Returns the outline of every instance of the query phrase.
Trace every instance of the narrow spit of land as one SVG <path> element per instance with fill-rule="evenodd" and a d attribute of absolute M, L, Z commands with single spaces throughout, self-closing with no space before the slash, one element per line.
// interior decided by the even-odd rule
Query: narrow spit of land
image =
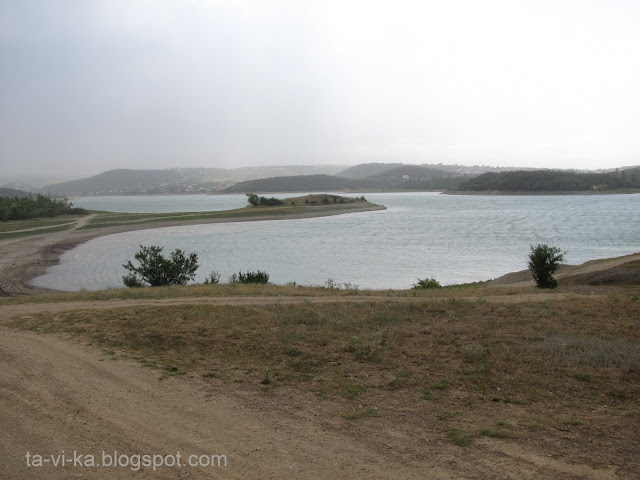
<path fill-rule="evenodd" d="M 186 225 L 267 220 L 286 220 L 327 216 L 370 211 L 382 210 L 386 207 L 357 199 L 332 195 L 318 194 L 285 199 L 283 205 L 250 207 L 224 211 L 151 214 L 138 214 L 101 212 L 82 217 L 66 217 L 62 219 L 53 219 L 7 222 L 3 224 L 0 233 L 0 296 L 32 294 L 45 291 L 30 284 L 32 279 L 45 273 L 48 267 L 57 263 L 61 254 L 88 240 L 101 236 L 129 231 Z"/>

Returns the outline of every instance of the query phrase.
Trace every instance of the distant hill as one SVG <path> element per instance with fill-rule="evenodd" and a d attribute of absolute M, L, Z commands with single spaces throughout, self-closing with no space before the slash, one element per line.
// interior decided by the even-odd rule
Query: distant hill
<path fill-rule="evenodd" d="M 336 173 L 344 169 L 344 165 L 318 165 L 314 166 L 302 165 L 288 166 L 248 167 L 233 169 L 211 168 L 183 168 L 148 170 L 120 169 L 112 170 L 87 178 L 49 185 L 40 189 L 40 192 L 64 196 L 122 194 L 200 193 L 216 192 L 236 182 L 268 176 L 328 173 Z"/>
<path fill-rule="evenodd" d="M 482 165 L 471 165 L 445 164 L 440 163 L 436 164 L 422 164 L 421 166 L 440 170 L 453 173 L 459 175 L 477 176 L 478 175 L 489 172 L 514 171 L 530 171 L 539 170 L 539 168 L 527 167 L 501 167 Z"/>
<path fill-rule="evenodd" d="M 359 179 L 351 179 L 337 176 L 323 175 L 274 177 L 237 183 L 225 189 L 224 193 L 277 192 L 290 192 L 303 191 L 374 190 L 394 191 L 401 190 L 443 190 L 457 185 L 471 176 L 462 176 L 436 169 L 413 165 L 399 165 L 375 175 Z"/>
<path fill-rule="evenodd" d="M 352 179 L 361 179 L 373 176 L 393 169 L 404 165 L 401 163 L 367 163 L 365 164 L 360 164 L 346 169 L 336 174 L 336 176 Z"/>
<path fill-rule="evenodd" d="M 250 167 L 244 167 L 227 170 L 227 176 L 229 180 L 242 181 L 263 178 L 281 176 L 314 175 L 318 174 L 335 175 L 339 176 L 339 172 L 344 171 L 345 165 L 334 165 L 326 164 L 324 165 L 300 165 L 278 166 Z"/>
<path fill-rule="evenodd" d="M 29 197 L 31 194 L 28 192 L 21 190 L 9 188 L 0 188 L 0 197 L 11 198 L 20 198 Z"/>
<path fill-rule="evenodd" d="M 41 191 L 58 195 L 81 195 L 148 192 L 158 187 L 189 182 L 189 174 L 178 169 L 148 170 L 116 169 L 108 171 L 88 178 L 50 185 L 41 189 Z"/>
<path fill-rule="evenodd" d="M 503 171 L 498 167 L 447 165 L 410 165 L 398 163 L 367 163 L 346 168 L 342 165 L 309 165 L 246 167 L 233 169 L 213 168 L 182 168 L 146 170 L 124 169 L 111 170 L 91 177 L 41 187 L 36 192 L 61 197 L 92 195 L 239 192 L 281 192 L 302 191 L 375 190 L 392 191 L 403 190 L 516 191 L 570 191 L 600 189 L 639 188 L 638 173 L 640 167 L 635 167 L 610 171 L 588 172 L 536 170 Z"/>
<path fill-rule="evenodd" d="M 361 188 L 366 189 L 401 190 L 443 190 L 457 185 L 466 179 L 471 178 L 471 175 L 462 175 L 444 171 L 439 169 L 415 165 L 403 165 L 360 180 Z"/>
<path fill-rule="evenodd" d="M 355 189 L 359 187 L 356 181 L 331 175 L 300 175 L 298 176 L 289 176 L 273 177 L 242 182 L 233 185 L 223 190 L 224 193 L 246 193 L 257 192 L 266 193 L 289 192 L 320 192 Z"/>
<path fill-rule="evenodd" d="M 581 172 L 558 170 L 519 171 L 514 172 L 486 173 L 464 182 L 454 189 L 460 191 L 492 191 L 507 192 L 584 191 L 622 189 L 640 189 L 640 167 L 633 168 L 605 173 Z"/>
<path fill-rule="evenodd" d="M 337 176 L 355 179 L 362 179 L 378 175 L 385 172 L 401 167 L 421 167 L 434 169 L 453 174 L 457 176 L 468 176 L 466 177 L 476 176 L 488 172 L 512 171 L 521 170 L 537 170 L 534 168 L 510 167 L 498 167 L 479 165 L 472 165 L 474 166 L 453 164 L 452 165 L 439 163 L 437 164 L 428 164 L 424 163 L 420 165 L 397 163 L 365 163 L 348 168 L 338 173 Z"/>

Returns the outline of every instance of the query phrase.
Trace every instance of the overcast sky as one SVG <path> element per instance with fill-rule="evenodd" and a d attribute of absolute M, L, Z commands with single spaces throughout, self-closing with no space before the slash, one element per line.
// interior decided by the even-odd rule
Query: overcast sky
<path fill-rule="evenodd" d="M 387 162 L 476 164 L 565 168 L 604 168 L 640 164 L 640 1 L 395 0 L 0 0 L 0 177 L 27 172 L 79 176 L 115 168 L 226 167 L 289 164 Z"/>

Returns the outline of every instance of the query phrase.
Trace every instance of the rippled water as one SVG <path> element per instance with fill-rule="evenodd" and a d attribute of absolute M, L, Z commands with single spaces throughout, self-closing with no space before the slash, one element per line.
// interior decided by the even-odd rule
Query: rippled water
<path fill-rule="evenodd" d="M 526 268 L 526 258 L 531 244 L 546 243 L 567 250 L 567 262 L 575 264 L 594 259 L 633 253 L 640 250 L 640 195 L 546 196 L 452 196 L 433 193 L 391 193 L 387 194 L 365 194 L 368 200 L 388 206 L 388 210 L 310 219 L 174 227 L 118 234 L 94 239 L 63 255 L 61 263 L 34 281 L 35 285 L 63 290 L 96 289 L 121 286 L 122 264 L 133 257 L 140 245 L 165 245 L 165 254 L 176 248 L 199 253 L 199 282 L 213 270 L 221 272 L 223 281 L 231 274 L 240 270 L 263 270 L 269 273 L 274 283 L 322 284 L 328 279 L 356 284 L 363 288 L 408 288 L 419 278 L 434 277 L 444 284 L 459 283 L 491 279 L 506 273 Z M 244 196 L 209 196 L 177 197 L 159 196 L 155 197 L 122 197 L 138 202 L 138 211 L 187 211 L 215 209 L 223 202 L 230 209 L 246 204 Z M 79 198 L 74 204 L 91 208 L 115 209 L 106 205 L 90 207 Z"/>
<path fill-rule="evenodd" d="M 247 204 L 245 195 L 203 195 L 159 195 L 147 196 L 143 195 L 135 196 L 101 196 L 72 198 L 72 202 L 74 206 L 92 210 L 103 210 L 112 212 L 145 213 L 185 212 L 202 211 L 212 211 L 227 210 L 242 207 Z"/>

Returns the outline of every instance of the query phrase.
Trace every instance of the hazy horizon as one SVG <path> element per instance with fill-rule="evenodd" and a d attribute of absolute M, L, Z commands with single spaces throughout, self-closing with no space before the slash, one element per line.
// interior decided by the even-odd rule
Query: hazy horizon
<path fill-rule="evenodd" d="M 114 170 L 155 170 L 178 169 L 221 168 L 230 170 L 258 168 L 273 169 L 294 166 L 296 165 L 259 165 L 255 166 L 233 167 L 211 167 L 169 166 L 160 168 L 148 167 L 135 168 L 131 167 L 118 167 L 111 169 L 101 170 L 94 173 L 70 175 L 32 173 L 9 175 L 0 172 L 0 188 L 4 185 L 13 183 L 32 182 L 37 185 L 39 184 L 43 185 L 82 179 L 99 175 Z M 512 166 L 498 167 L 490 165 L 441 164 L 448 167 L 454 166 L 469 167 L 477 167 L 481 168 L 488 167 L 510 169 L 545 169 L 548 167 L 518 167 Z M 306 166 L 324 167 L 333 167 L 337 166 L 346 169 L 359 164 L 352 165 L 344 164 L 315 164 Z M 589 171 L 594 171 L 630 168 L 637 168 L 639 165 L 622 165 L 598 169 L 592 169 Z M 405 163 L 405 165 L 411 165 L 428 166 L 433 168 L 437 168 L 439 164 L 415 164 Z M 567 169 L 557 169 L 560 170 L 569 170 L 586 171 L 590 169 L 571 168 Z M 366 163 L 393 163 L 391 162 L 363 162 Z M 282 176 L 279 174 L 274 174 L 274 176 Z M 548 169 L 555 170 L 554 168 L 549 167 Z"/>
<path fill-rule="evenodd" d="M 0 1 L 0 59 L 4 67 L 0 83 L 0 179 L 31 175 L 79 178 L 118 168 L 146 169 L 190 167 L 229 168 L 278 165 L 353 165 L 364 163 L 450 164 L 573 169 L 606 169 L 640 164 L 640 28 L 640 5 L 631 1 L 485 1 L 419 2 L 400 0 L 390 6 L 382 2 L 293 1 L 143 0 L 25 0 L 18 2 Z"/>

